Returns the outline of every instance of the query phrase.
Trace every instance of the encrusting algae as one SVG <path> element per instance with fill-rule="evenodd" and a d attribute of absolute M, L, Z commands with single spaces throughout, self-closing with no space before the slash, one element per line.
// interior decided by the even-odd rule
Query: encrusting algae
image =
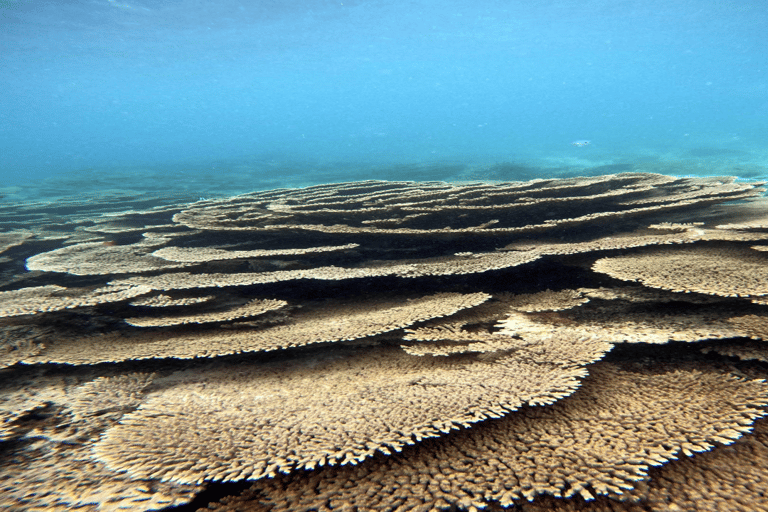
<path fill-rule="evenodd" d="M 44 203 L 21 204 L 0 226 L 0 507 L 12 510 L 159 510 L 187 506 L 204 490 L 224 495 L 219 482 L 240 482 L 240 490 L 199 510 L 220 511 L 310 511 L 565 510 L 768 510 L 762 495 L 766 449 L 764 418 L 768 405 L 766 326 L 768 307 L 766 202 L 762 185 L 728 178 L 678 178 L 652 174 L 630 173 L 595 177 L 466 184 L 365 181 L 263 191 L 222 199 L 160 205 L 147 202 L 122 211 L 73 200 L 54 218 Z"/>

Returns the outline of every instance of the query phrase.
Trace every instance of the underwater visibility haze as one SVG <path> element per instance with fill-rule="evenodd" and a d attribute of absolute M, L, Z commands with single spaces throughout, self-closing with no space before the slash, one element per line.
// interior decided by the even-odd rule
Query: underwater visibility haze
<path fill-rule="evenodd" d="M 530 179 L 609 165 L 620 171 L 654 160 L 662 173 L 707 174 L 735 164 L 746 177 L 761 173 L 768 155 L 768 54 L 764 51 L 768 12 L 759 1 L 677 0 L 495 1 L 320 1 L 74 0 L 51 1 L 11 0 L 0 5 L 0 172 L 6 190 L 53 178 L 79 192 L 92 188 L 134 185 L 207 194 L 351 179 Z M 571 146 L 571 142 L 589 139 L 590 146 Z M 497 163 L 507 166 L 491 172 L 482 170 Z"/>

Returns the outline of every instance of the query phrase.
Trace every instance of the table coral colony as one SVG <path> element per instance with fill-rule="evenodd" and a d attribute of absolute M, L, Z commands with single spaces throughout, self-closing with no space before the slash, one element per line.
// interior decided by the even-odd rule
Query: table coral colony
<path fill-rule="evenodd" d="M 70 200 L 64 215 L 39 202 L 0 206 L 0 318 L 1 506 L 13 510 L 152 510 L 201 507 L 210 511 L 409 511 L 501 509 L 530 510 L 768 510 L 768 419 L 767 351 L 761 341 L 768 337 L 768 213 L 761 183 L 744 183 L 728 177 L 688 178 L 631 173 L 606 176 L 502 183 L 468 183 L 364 181 L 265 191 L 221 199 L 162 205 Z M 221 496 L 207 505 L 195 496 Z"/>

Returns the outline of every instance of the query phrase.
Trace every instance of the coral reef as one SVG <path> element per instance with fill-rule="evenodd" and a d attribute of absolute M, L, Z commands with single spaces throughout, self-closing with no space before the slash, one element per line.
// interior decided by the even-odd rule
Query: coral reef
<path fill-rule="evenodd" d="M 767 475 L 750 460 L 764 460 L 768 398 L 765 337 L 768 314 L 768 233 L 763 185 L 728 178 L 681 178 L 652 174 L 626 174 L 504 183 L 468 183 L 363 181 L 264 191 L 195 203 L 110 197 L 0 207 L 0 390 L 0 507 L 15 510 L 157 510 L 190 507 L 196 496 L 216 496 L 208 511 L 361 511 L 502 510 L 768 510 L 762 493 Z"/>

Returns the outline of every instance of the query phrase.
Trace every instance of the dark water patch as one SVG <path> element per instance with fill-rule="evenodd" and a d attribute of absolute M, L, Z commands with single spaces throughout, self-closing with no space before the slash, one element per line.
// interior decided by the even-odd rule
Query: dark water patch
<path fill-rule="evenodd" d="M 523 162 L 504 162 L 487 165 L 466 166 L 459 178 L 467 180 L 492 181 L 525 181 L 537 179 L 547 179 L 570 176 L 575 174 L 573 170 L 567 167 L 543 167 Z"/>
<path fill-rule="evenodd" d="M 206 488 L 197 494 L 192 501 L 184 505 L 167 507 L 162 509 L 158 509 L 158 512 L 195 512 L 201 509 L 207 509 L 209 503 L 217 502 L 226 497 L 231 496 L 237 496 L 254 484 L 252 481 L 244 480 L 233 482 L 216 482 L 204 484 Z"/>
<path fill-rule="evenodd" d="M 733 165 L 730 169 L 734 175 L 736 175 L 741 178 L 756 179 L 764 179 L 768 178 L 768 167 L 764 166 L 750 165 Z"/>
<path fill-rule="evenodd" d="M 686 156 L 699 158 L 716 157 L 725 157 L 744 156 L 749 155 L 749 152 L 741 150 L 729 148 L 705 147 L 689 149 L 685 154 Z"/>
<path fill-rule="evenodd" d="M 534 179 L 547 178 L 545 169 L 521 163 L 509 162 L 505 162 L 492 165 L 488 168 L 477 171 L 476 177 L 480 179 L 507 181 L 525 181 Z"/>
<path fill-rule="evenodd" d="M 581 175 L 586 176 L 599 176 L 616 173 L 633 172 L 636 168 L 636 164 L 632 163 L 617 163 L 613 164 L 610 164 L 586 168 L 580 172 Z"/>
<path fill-rule="evenodd" d="M 698 343 L 672 341 L 662 344 L 634 343 L 619 343 L 601 360 L 607 362 L 630 363 L 636 363 L 660 367 L 666 363 L 678 365 L 685 361 L 696 362 L 704 360 L 706 356 L 700 352 Z"/>

